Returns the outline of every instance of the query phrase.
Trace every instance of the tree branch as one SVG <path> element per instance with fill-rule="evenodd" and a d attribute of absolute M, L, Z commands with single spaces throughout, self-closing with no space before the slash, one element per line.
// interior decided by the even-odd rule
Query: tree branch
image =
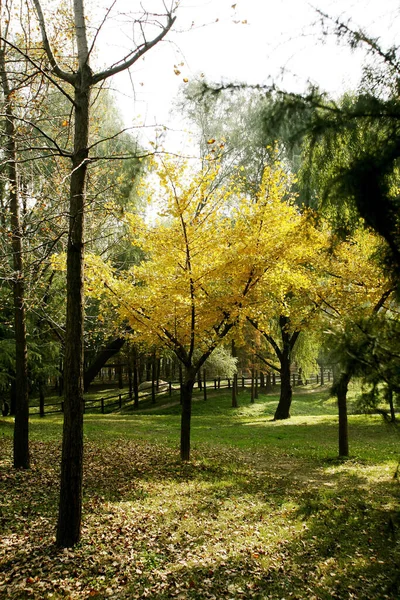
<path fill-rule="evenodd" d="M 59 78 L 73 85 L 75 81 L 75 75 L 66 72 L 61 69 L 58 65 L 51 48 L 50 43 L 48 39 L 44 17 L 40 2 L 39 0 L 33 0 L 37 15 L 42 36 L 42 39 L 45 51 L 53 71 Z"/>
<path fill-rule="evenodd" d="M 173 17 L 170 12 L 168 15 L 168 21 L 166 25 L 159 34 L 149 42 L 145 42 L 139 46 L 130 58 L 122 61 L 120 64 L 100 72 L 93 75 L 92 79 L 93 85 L 101 81 L 125 70 L 132 66 L 136 62 L 149 50 L 162 40 L 170 30 L 176 20 L 176 16 Z"/>

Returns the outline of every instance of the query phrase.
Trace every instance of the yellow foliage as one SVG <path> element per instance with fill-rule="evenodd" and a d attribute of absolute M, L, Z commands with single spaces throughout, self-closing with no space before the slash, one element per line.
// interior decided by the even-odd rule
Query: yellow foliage
<path fill-rule="evenodd" d="M 329 231 L 315 227 L 311 213 L 299 211 L 290 190 L 291 183 L 279 164 L 267 166 L 256 198 L 244 194 L 239 169 L 231 179 L 223 179 L 218 161 L 206 160 L 202 170 L 195 172 L 186 163 L 163 158 L 156 167 L 158 182 L 151 190 L 148 183 L 142 190 L 143 195 L 151 196 L 158 206 L 158 217 L 151 226 L 135 214 L 126 216 L 133 242 L 145 252 L 147 259 L 127 272 L 118 275 L 98 257 L 87 257 L 91 294 L 101 301 L 101 315 L 106 314 L 108 306 L 113 306 L 121 322 L 130 324 L 137 338 L 150 344 L 160 342 L 176 351 L 187 364 L 191 363 L 195 350 L 200 356 L 208 353 L 236 326 L 250 317 L 260 323 L 265 331 L 273 315 L 287 315 L 294 329 L 307 327 L 321 307 L 331 311 L 350 310 L 350 304 L 373 302 L 385 283 L 365 257 L 370 255 L 376 243 L 367 233 L 360 234 L 349 243 L 338 244 L 334 253 L 330 252 L 331 244 Z"/>

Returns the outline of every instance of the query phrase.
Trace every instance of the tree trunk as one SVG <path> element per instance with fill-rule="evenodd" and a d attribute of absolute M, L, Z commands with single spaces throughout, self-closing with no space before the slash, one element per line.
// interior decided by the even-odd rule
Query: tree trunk
<path fill-rule="evenodd" d="M 119 354 L 118 358 L 117 367 L 118 385 L 118 389 L 123 389 L 124 385 L 123 380 L 123 369 L 121 356 Z"/>
<path fill-rule="evenodd" d="M 80 540 L 82 501 L 83 452 L 83 323 L 84 315 L 83 292 L 84 260 L 84 221 L 88 142 L 91 69 L 85 62 L 78 72 L 75 87 L 75 127 L 74 150 L 70 187 L 70 212 L 67 254 L 67 304 L 64 369 L 64 419 L 59 512 L 57 534 L 57 545 L 63 547 L 71 547 Z"/>
<path fill-rule="evenodd" d="M 157 379 L 156 370 L 156 358 L 155 354 L 152 355 L 151 364 L 151 400 L 152 404 L 156 404 L 156 377 Z"/>
<path fill-rule="evenodd" d="M 320 376 L 321 382 L 320 380 L 320 385 L 323 386 L 325 385 L 324 374 L 324 367 L 322 364 L 320 367 Z"/>
<path fill-rule="evenodd" d="M 280 399 L 274 416 L 274 420 L 282 420 L 290 418 L 290 411 L 292 399 L 292 387 L 291 383 L 290 360 L 290 353 L 284 353 L 283 350 L 281 358 L 281 364 L 280 375 L 281 379 L 280 394 Z"/>
<path fill-rule="evenodd" d="M 194 373 L 190 370 L 186 369 L 185 377 L 182 383 L 181 392 L 182 409 L 181 418 L 181 428 L 180 451 L 181 461 L 190 461 L 190 437 L 191 419 L 192 399 L 193 389 L 196 379 L 196 373 Z"/>
<path fill-rule="evenodd" d="M 5 103 L 5 132 L 6 136 L 5 155 L 7 162 L 9 193 L 9 201 L 11 220 L 11 241 L 13 261 L 13 296 L 16 357 L 16 392 L 14 438 L 14 468 L 30 468 L 29 441 L 29 408 L 27 362 L 26 322 L 25 317 L 25 293 L 22 239 L 23 234 L 21 226 L 18 186 L 16 135 L 12 99 L 12 91 L 9 87 L 9 83 L 6 70 L 4 48 L 0 52 L 0 62 L 1 80 Z"/>
<path fill-rule="evenodd" d="M 40 417 L 44 417 L 45 415 L 44 403 L 45 403 L 44 387 L 44 383 L 42 378 L 40 378 L 39 383 L 39 411 Z"/>
<path fill-rule="evenodd" d="M 292 352 L 301 331 L 296 331 L 292 333 L 289 332 L 290 320 L 288 316 L 281 315 L 279 319 L 279 323 L 282 341 L 282 349 L 276 348 L 277 355 L 280 362 L 280 376 L 281 380 L 280 395 L 280 399 L 274 416 L 274 420 L 282 420 L 290 418 L 290 412 L 292 397 L 291 370 L 290 372 Z"/>
<path fill-rule="evenodd" d="M 389 385 L 387 389 L 387 397 L 389 405 L 391 418 L 391 422 L 394 423 L 396 422 L 396 416 L 394 407 L 393 396 L 393 388 Z"/>
<path fill-rule="evenodd" d="M 232 389 L 232 406 L 233 408 L 237 408 L 238 407 L 237 396 L 237 374 L 235 373 L 234 375 Z"/>
<path fill-rule="evenodd" d="M 137 352 L 136 348 L 133 348 L 132 354 L 133 364 L 133 382 L 134 404 L 134 408 L 137 409 L 139 408 L 139 369 Z"/>
<path fill-rule="evenodd" d="M 348 371 L 340 374 L 339 378 L 335 384 L 335 391 L 338 403 L 338 414 L 339 426 L 338 430 L 339 436 L 339 457 L 349 457 L 348 432 L 347 403 L 347 397 L 348 385 L 352 376 Z"/>
<path fill-rule="evenodd" d="M 233 378 L 232 393 L 232 402 L 231 406 L 234 408 L 238 408 L 237 395 L 238 388 L 237 383 L 237 373 L 235 373 Z M 233 358 L 237 358 L 237 352 L 236 348 L 235 341 L 236 340 L 232 339 L 231 346 L 231 354 Z"/>

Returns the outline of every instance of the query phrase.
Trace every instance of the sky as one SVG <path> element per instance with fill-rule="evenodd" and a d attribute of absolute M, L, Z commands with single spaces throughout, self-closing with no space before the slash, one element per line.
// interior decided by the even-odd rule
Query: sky
<path fill-rule="evenodd" d="M 351 53 L 347 46 L 339 46 L 333 36 L 322 39 L 320 19 L 315 8 L 347 22 L 349 18 L 356 27 L 361 26 L 372 36 L 381 37 L 385 44 L 398 40 L 400 5 L 398 0 L 316 0 L 312 3 L 306 0 L 206 0 L 181 0 L 173 30 L 166 39 L 135 64 L 130 73 L 116 76 L 112 85 L 126 125 L 147 125 L 144 135 L 149 141 L 154 135 L 151 125 L 164 124 L 176 129 L 183 127 L 179 115 L 171 113 L 179 88 L 194 79 L 204 77 L 210 82 L 244 82 L 252 84 L 269 84 L 273 82 L 290 91 L 303 91 L 309 80 L 335 96 L 355 88 L 360 77 L 362 61 L 366 58 L 362 52 Z M 140 3 L 133 0 L 116 0 L 112 15 L 98 39 L 98 58 L 105 64 L 118 59 L 131 44 L 131 27 L 123 12 Z M 143 0 L 142 5 L 156 12 L 162 12 L 163 0 Z"/>

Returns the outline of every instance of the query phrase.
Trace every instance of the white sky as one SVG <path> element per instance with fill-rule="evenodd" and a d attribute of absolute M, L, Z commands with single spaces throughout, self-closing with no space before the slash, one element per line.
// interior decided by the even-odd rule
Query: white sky
<path fill-rule="evenodd" d="M 252 83 L 269 83 L 273 80 L 287 89 L 298 91 L 304 89 L 306 81 L 310 80 L 331 93 L 339 94 L 346 89 L 354 89 L 360 76 L 361 53 L 352 54 L 347 47 L 339 47 L 333 38 L 322 43 L 321 29 L 314 6 L 329 14 L 345 21 L 350 18 L 355 25 L 364 27 L 370 35 L 381 36 L 385 44 L 398 41 L 400 5 L 398 0 L 314 0 L 313 5 L 306 0 L 214 0 L 181 0 L 177 20 L 166 41 L 154 48 L 132 68 L 130 76 L 119 74 L 113 81 L 113 88 L 119 91 L 117 96 L 126 124 L 171 124 L 170 109 L 184 78 L 191 80 L 203 73 L 209 82 L 236 81 Z M 123 55 L 124 48 L 129 48 L 129 30 L 124 30 L 123 19 L 112 20 L 99 38 L 100 58 L 105 64 Z M 117 0 L 115 9 L 122 12 L 140 4 L 133 0 Z M 162 0 L 142 0 L 145 8 L 155 8 L 162 12 Z M 184 64 L 179 67 L 180 75 L 174 74 L 174 65 Z M 280 74 L 283 67 L 286 75 Z M 173 126 L 177 126 L 176 116 Z"/>

